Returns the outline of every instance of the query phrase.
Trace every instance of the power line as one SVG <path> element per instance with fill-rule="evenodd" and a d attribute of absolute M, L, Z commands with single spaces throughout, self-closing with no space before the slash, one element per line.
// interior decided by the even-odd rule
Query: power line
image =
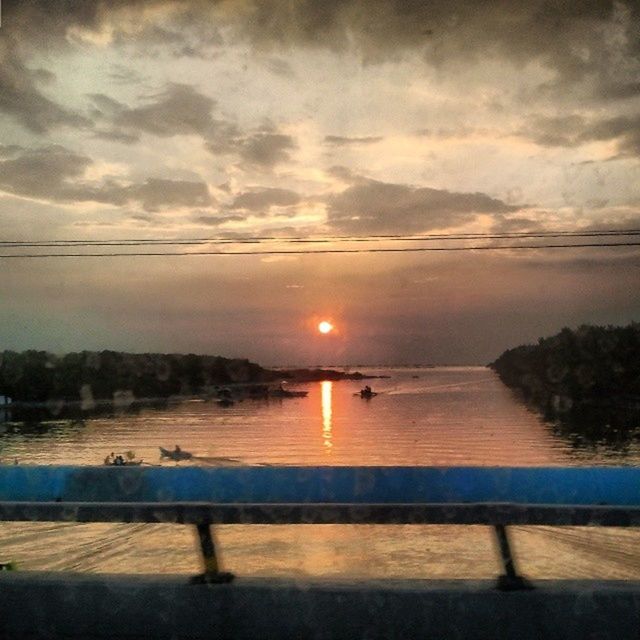
<path fill-rule="evenodd" d="M 634 247 L 640 246 L 640 242 L 622 242 L 618 243 L 587 243 L 519 245 L 492 245 L 445 247 L 391 247 L 383 248 L 379 247 L 358 249 L 276 250 L 242 251 L 208 251 L 138 252 L 84 253 L 0 254 L 0 259 L 22 258 L 23 259 L 72 257 L 77 258 L 100 257 L 130 257 L 191 256 L 240 256 L 263 255 L 299 255 L 332 254 L 396 253 L 484 251 L 515 250 L 555 249 Z"/>
<path fill-rule="evenodd" d="M 252 244 L 269 243 L 292 244 L 361 243 L 378 242 L 408 242 L 519 239 L 573 237 L 577 238 L 596 237 L 640 236 L 640 229 L 631 229 L 621 230 L 611 229 L 586 231 L 568 230 L 529 232 L 427 234 L 396 234 L 356 236 L 327 236 L 317 237 L 285 236 L 245 236 L 236 238 L 225 236 L 202 238 L 145 238 L 82 240 L 65 239 L 61 240 L 0 240 L 0 247 L 9 248 L 44 247 L 143 246 L 169 246 L 211 244 Z"/>

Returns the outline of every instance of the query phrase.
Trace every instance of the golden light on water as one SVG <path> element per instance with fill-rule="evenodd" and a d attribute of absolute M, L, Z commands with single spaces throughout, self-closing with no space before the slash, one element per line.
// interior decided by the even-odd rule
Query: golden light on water
<path fill-rule="evenodd" d="M 334 326 L 329 322 L 325 320 L 326 321 L 321 321 L 318 325 L 318 330 L 323 334 L 327 334 L 331 332 L 334 328 Z"/>
<path fill-rule="evenodd" d="M 330 453 L 333 445 L 332 438 L 332 381 L 321 381 L 321 388 L 322 422 L 322 430 L 323 444 L 327 453 Z"/>

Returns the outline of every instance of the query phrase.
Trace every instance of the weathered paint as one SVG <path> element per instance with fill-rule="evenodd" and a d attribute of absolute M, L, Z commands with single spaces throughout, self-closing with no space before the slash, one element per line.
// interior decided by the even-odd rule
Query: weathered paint
<path fill-rule="evenodd" d="M 584 467 L 580 468 L 540 467 L 241 467 L 219 468 L 185 467 L 176 468 L 120 467 L 27 466 L 0 466 L 0 501 L 79 502 L 205 502 L 228 503 L 467 503 L 500 502 L 526 504 L 552 504 L 640 506 L 640 468 L 622 467 Z"/>

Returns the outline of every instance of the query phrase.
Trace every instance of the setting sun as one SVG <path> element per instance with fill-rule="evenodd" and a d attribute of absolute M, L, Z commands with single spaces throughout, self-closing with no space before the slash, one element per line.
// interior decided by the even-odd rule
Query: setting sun
<path fill-rule="evenodd" d="M 333 329 L 334 328 L 332 324 L 327 321 L 323 321 L 318 324 L 318 329 L 322 334 L 326 334 L 330 333 Z"/>

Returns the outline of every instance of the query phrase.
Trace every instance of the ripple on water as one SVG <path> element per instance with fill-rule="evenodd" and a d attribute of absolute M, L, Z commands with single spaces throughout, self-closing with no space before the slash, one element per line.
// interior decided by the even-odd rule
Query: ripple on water
<path fill-rule="evenodd" d="M 158 446 L 170 448 L 177 444 L 196 455 L 192 464 L 209 465 L 224 457 L 243 464 L 330 465 L 462 465 L 505 466 L 639 463 L 640 455 L 635 445 L 619 453 L 606 448 L 578 449 L 556 435 L 536 415 L 523 406 L 489 369 L 478 367 L 386 371 L 392 378 L 370 381 L 380 395 L 368 401 L 352 395 L 363 386 L 359 381 L 305 385 L 309 397 L 274 401 L 243 401 L 225 409 L 210 403 L 187 403 L 158 411 L 89 420 L 82 427 L 59 425 L 43 433 L 7 432 L 0 439 L 2 459 L 39 464 L 100 464 L 107 453 L 133 451 L 148 464 L 175 465 L 159 459 Z M 490 529 L 482 527 L 299 525 L 295 526 L 219 526 L 223 560 L 229 568 L 243 575 L 458 577 L 489 577 L 498 571 Z M 84 571 L 131 572 L 139 571 L 192 572 L 199 570 L 193 534 L 187 527 L 164 525 L 91 525 L 3 523 L 0 527 L 0 544 L 3 554 L 27 568 Z M 524 571 L 530 576 L 640 578 L 637 556 L 638 531 L 626 530 L 534 527 L 517 527 L 513 533 Z"/>

